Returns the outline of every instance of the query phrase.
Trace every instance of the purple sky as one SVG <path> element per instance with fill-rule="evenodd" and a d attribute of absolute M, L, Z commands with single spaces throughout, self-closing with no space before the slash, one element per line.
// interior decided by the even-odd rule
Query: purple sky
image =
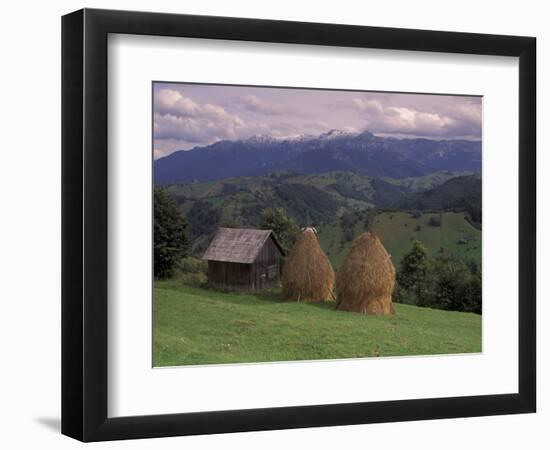
<path fill-rule="evenodd" d="M 399 94 L 375 92 L 314 90 L 214 85 L 199 85 L 180 83 L 154 83 L 154 154 L 156 159 L 176 151 L 211 144 L 217 141 L 243 139 L 256 135 L 266 135 L 278 138 L 290 138 L 302 135 L 318 135 L 333 129 L 355 132 L 366 130 L 378 135 L 401 137 L 423 137 L 437 139 L 481 139 L 481 97 L 410 94 Z"/>

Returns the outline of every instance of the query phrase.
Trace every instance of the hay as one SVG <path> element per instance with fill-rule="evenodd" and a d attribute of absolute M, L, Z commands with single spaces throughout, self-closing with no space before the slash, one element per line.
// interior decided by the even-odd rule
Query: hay
<path fill-rule="evenodd" d="M 329 260 L 321 248 L 318 239 L 316 230 L 310 227 L 303 230 L 298 237 L 294 246 L 290 252 L 283 268 L 282 276 L 283 296 L 289 300 L 309 302 L 320 301 L 329 301 L 334 300 L 333 291 L 335 280 L 335 275 Z"/>
<path fill-rule="evenodd" d="M 365 314 L 393 314 L 392 293 L 395 283 L 395 269 L 390 257 L 378 237 L 371 233 L 364 233 L 355 239 L 349 252 L 342 266 L 337 275 L 336 286 L 336 308 L 339 310 L 357 312 Z"/>

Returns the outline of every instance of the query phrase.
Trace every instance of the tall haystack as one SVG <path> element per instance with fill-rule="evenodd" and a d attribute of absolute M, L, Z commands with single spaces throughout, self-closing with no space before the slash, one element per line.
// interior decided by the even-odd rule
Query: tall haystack
<path fill-rule="evenodd" d="M 345 260 L 337 275 L 336 286 L 336 309 L 355 312 L 366 314 L 393 314 L 392 293 L 394 288 L 396 272 L 392 260 L 377 236 L 368 231 L 355 239 Z"/>
<path fill-rule="evenodd" d="M 315 228 L 308 227 L 303 230 L 298 237 L 294 246 L 290 252 L 283 267 L 282 277 L 283 295 L 288 300 L 311 302 L 318 301 L 329 301 L 334 300 L 333 291 L 335 280 L 335 275 L 329 260 L 320 246 Z"/>

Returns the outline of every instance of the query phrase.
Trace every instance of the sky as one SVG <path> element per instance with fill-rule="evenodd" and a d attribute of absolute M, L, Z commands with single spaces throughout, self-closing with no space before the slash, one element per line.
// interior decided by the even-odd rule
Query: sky
<path fill-rule="evenodd" d="M 155 82 L 153 88 L 153 141 L 155 158 L 166 156 L 175 151 L 208 145 L 221 140 L 237 140 L 263 134 L 274 138 L 291 138 L 306 135 L 316 136 L 334 129 L 353 133 L 367 130 L 377 135 L 398 137 L 420 137 L 434 139 L 481 139 L 482 97 L 376 92 L 278 88 Z"/>

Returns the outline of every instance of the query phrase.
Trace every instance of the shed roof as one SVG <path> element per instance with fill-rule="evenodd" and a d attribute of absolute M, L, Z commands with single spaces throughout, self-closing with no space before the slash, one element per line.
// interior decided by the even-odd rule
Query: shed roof
<path fill-rule="evenodd" d="M 215 261 L 241 263 L 250 264 L 254 262 L 265 242 L 271 237 L 279 250 L 283 254 L 283 250 L 277 241 L 272 230 L 245 229 L 243 228 L 225 228 L 221 227 L 217 232 L 209 246 L 201 259 Z"/>

